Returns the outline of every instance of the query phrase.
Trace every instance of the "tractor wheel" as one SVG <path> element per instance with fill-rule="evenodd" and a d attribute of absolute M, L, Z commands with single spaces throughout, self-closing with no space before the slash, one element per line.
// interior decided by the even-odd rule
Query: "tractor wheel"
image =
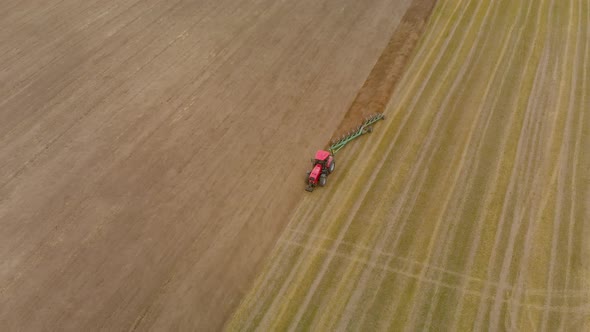
<path fill-rule="evenodd" d="M 311 171 L 307 171 L 306 173 L 306 177 L 305 181 L 306 185 L 309 181 L 309 178 Z"/>
<path fill-rule="evenodd" d="M 330 165 L 329 169 L 329 173 L 332 173 L 335 169 L 335 161 L 334 159 Z"/>
<path fill-rule="evenodd" d="M 324 174 L 323 173 L 320 177 L 319 181 L 319 185 L 322 187 L 324 187 L 326 185 L 327 179 L 326 175 Z"/>

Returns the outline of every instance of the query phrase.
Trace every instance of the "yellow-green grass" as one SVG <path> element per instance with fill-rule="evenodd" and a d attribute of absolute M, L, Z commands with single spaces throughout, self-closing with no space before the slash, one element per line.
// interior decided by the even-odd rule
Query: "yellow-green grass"
<path fill-rule="evenodd" d="M 554 330 L 586 330 L 590 328 L 589 246 L 585 240 L 590 233 L 590 129 L 587 113 L 590 109 L 590 32 L 590 8 L 587 1 L 512 1 L 440 0 L 416 52 L 387 109 L 386 118 L 371 135 L 364 137 L 338 156 L 338 168 L 327 187 L 307 196 L 298 208 L 261 274 L 227 326 L 228 330 L 403 330 L 469 330 L 473 329 Z"/>

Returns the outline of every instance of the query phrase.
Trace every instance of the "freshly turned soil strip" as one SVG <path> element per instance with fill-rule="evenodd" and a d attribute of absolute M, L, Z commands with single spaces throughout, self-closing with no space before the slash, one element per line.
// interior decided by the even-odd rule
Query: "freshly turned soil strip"
<path fill-rule="evenodd" d="M 349 129 L 357 126 L 366 116 L 378 112 L 383 112 L 396 86 L 402 75 L 418 41 L 423 32 L 437 0 L 414 0 L 404 15 L 400 23 L 392 35 L 390 40 L 348 110 L 332 138 L 336 138 Z"/>

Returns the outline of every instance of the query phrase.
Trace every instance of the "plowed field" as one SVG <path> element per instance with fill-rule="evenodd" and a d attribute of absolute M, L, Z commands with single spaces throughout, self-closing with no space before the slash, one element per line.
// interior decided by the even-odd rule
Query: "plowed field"
<path fill-rule="evenodd" d="M 329 141 L 410 4 L 410 0 L 300 0 L 296 1 L 158 0 L 9 0 L 0 2 L 0 331 L 74 330 L 219 330 L 248 288 L 304 192 L 302 178 L 315 149 Z"/>
<path fill-rule="evenodd" d="M 373 133 L 348 147 L 337 156 L 339 169 L 329 179 L 328 188 L 306 196 L 298 206 L 256 285 L 243 301 L 228 329 L 289 330 L 419 331 L 423 330 L 474 331 L 586 331 L 590 329 L 590 86 L 590 4 L 586 0 L 494 1 L 464 0 L 440 0 L 437 5 L 419 47 L 385 111 L 387 119 L 377 125 Z"/>

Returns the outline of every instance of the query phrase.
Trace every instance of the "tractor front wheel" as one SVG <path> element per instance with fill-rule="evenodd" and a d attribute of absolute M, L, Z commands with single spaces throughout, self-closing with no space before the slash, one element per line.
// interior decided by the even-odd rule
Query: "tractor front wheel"
<path fill-rule="evenodd" d="M 311 171 L 307 171 L 306 173 L 306 177 L 305 181 L 306 185 L 309 181 L 309 178 Z"/>
<path fill-rule="evenodd" d="M 319 181 L 319 185 L 322 187 L 324 187 L 326 184 L 327 180 L 327 176 L 324 174 L 323 173 L 320 177 Z"/>

